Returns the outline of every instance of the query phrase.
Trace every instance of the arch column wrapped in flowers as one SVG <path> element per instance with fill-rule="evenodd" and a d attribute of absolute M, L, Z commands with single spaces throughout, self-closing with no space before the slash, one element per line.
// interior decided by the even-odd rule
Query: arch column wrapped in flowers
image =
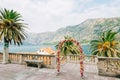
<path fill-rule="evenodd" d="M 69 41 L 73 42 L 78 46 L 80 54 L 80 74 L 82 78 L 83 76 L 84 70 L 83 57 L 84 59 L 83 52 L 83 51 L 78 41 L 77 41 L 73 39 L 69 40 L 64 40 L 60 42 L 58 46 L 57 57 L 57 63 L 58 61 L 57 66 L 57 71 L 59 74 L 60 70 L 60 50 L 62 46 L 65 42 L 71 42 Z"/>

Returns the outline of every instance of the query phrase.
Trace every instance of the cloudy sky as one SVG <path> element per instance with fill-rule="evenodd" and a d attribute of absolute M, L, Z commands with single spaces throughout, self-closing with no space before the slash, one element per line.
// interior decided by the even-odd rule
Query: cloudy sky
<path fill-rule="evenodd" d="M 14 9 L 14 10 L 19 12 L 23 16 L 24 22 L 28 24 L 29 30 L 30 32 L 41 33 L 39 32 L 54 31 L 58 29 L 58 28 L 65 27 L 71 25 L 75 25 L 80 23 L 87 19 L 92 18 L 99 18 L 116 17 L 120 17 L 120 0 L 0 0 L 0 8 Z"/>

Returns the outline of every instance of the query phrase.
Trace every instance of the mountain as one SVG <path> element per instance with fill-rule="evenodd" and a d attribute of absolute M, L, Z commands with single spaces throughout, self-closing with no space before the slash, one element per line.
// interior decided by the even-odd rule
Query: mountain
<path fill-rule="evenodd" d="M 49 44 L 57 42 L 62 40 L 63 38 L 64 40 L 64 36 L 68 35 L 73 37 L 79 41 L 79 42 L 84 43 L 88 42 L 97 34 L 102 30 L 103 32 L 106 29 L 112 29 L 119 30 L 120 32 L 120 17 L 115 17 L 113 18 L 104 18 L 90 19 L 86 20 L 83 22 L 77 25 L 69 26 L 62 28 L 61 28 L 54 32 L 49 32 L 39 33 L 35 34 L 37 33 L 28 33 L 28 37 L 24 42 L 24 43 L 33 44 Z"/>

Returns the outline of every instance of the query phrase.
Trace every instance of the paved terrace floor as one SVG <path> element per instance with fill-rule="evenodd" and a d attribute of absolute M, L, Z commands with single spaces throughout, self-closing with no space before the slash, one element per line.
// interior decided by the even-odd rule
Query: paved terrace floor
<path fill-rule="evenodd" d="M 84 72 L 85 78 L 83 79 L 80 78 L 79 68 L 79 64 L 73 63 L 75 64 L 71 63 L 66 63 L 68 64 L 63 65 L 61 71 L 62 72 L 58 75 L 57 75 L 56 69 L 41 68 L 41 69 L 36 68 L 32 67 L 26 67 L 25 65 L 13 64 L 0 64 L 0 80 L 120 80 L 120 78 L 108 77 L 103 76 L 99 76 L 98 73 L 96 65 L 90 64 L 86 64 L 85 67 L 85 74 Z"/>

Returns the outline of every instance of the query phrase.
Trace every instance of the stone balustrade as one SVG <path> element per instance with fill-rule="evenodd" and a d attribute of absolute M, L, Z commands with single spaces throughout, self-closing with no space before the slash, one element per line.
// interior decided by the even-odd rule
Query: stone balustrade
<path fill-rule="evenodd" d="M 120 58 L 116 58 L 110 57 L 112 58 L 104 57 L 98 57 L 98 66 L 97 64 L 98 69 L 99 73 L 98 71 L 99 75 L 110 76 L 120 77 Z"/>
<path fill-rule="evenodd" d="M 86 55 L 84 57 L 84 61 L 83 59 L 84 63 L 92 63 L 96 64 L 98 60 L 97 61 L 97 56 L 94 56 L 90 55 L 92 56 Z M 80 55 L 68 55 L 67 57 L 67 61 L 70 62 L 79 62 L 80 60 Z"/>
<path fill-rule="evenodd" d="M 25 62 L 23 61 L 28 60 L 43 60 L 43 61 L 46 66 L 46 67 L 55 68 L 56 68 L 57 62 L 56 55 L 43 55 L 39 54 L 27 53 L 23 52 L 25 53 L 9 53 L 9 61 L 10 63 L 25 64 Z M 65 57 L 61 57 L 61 64 L 64 64 L 68 62 L 79 62 L 80 60 L 80 55 L 68 55 Z M 84 62 L 91 63 L 96 63 L 97 61 L 96 57 L 97 58 L 96 56 L 85 56 L 84 58 Z M 0 62 L 2 62 L 2 55 L 4 54 L 0 53 Z"/>
<path fill-rule="evenodd" d="M 44 63 L 46 67 L 53 68 L 57 67 L 56 66 L 56 56 L 54 55 L 45 55 L 37 54 L 23 53 L 9 53 L 9 59 L 8 59 L 10 63 L 14 63 L 25 64 L 25 62 L 23 61 L 28 60 L 43 60 Z M 2 53 L 0 53 L 0 60 L 2 63 Z"/>
<path fill-rule="evenodd" d="M 0 62 L 2 62 L 3 58 L 3 54 L 1 52 L 0 54 Z"/>
<path fill-rule="evenodd" d="M 105 57 L 89 56 L 84 56 L 84 63 L 95 64 L 97 64 L 98 70 L 98 74 L 100 75 L 111 76 L 115 76 L 119 77 L 120 75 L 120 58 L 111 58 Z M 9 62 L 12 63 L 22 64 L 26 63 L 23 61 L 28 60 L 42 60 L 46 66 L 47 67 L 52 68 L 56 68 L 57 64 L 57 56 L 55 55 L 43 55 L 39 54 L 23 53 L 9 53 Z M 68 55 L 64 57 L 61 57 L 61 65 L 66 63 L 69 62 L 74 62 L 78 63 L 80 60 L 80 55 Z M 3 55 L 1 52 L 0 54 L 0 61 L 1 63 L 3 59 Z"/>

